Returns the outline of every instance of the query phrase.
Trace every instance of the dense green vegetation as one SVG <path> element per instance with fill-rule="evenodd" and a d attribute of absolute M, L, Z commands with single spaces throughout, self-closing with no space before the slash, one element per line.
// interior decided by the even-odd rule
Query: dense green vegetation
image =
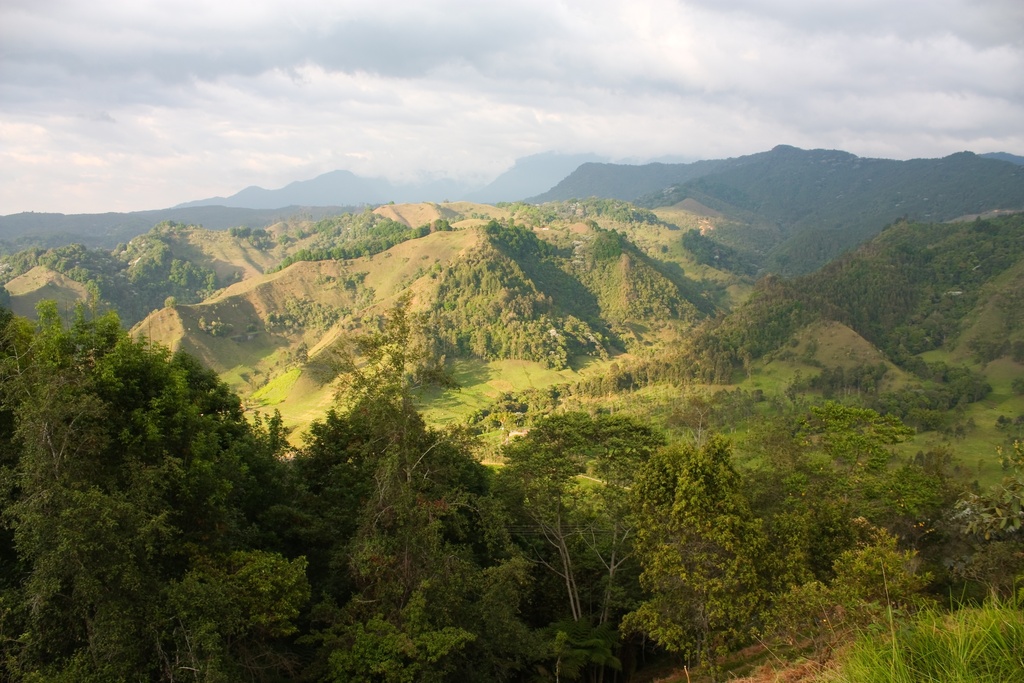
<path fill-rule="evenodd" d="M 429 429 L 414 409 L 411 374 L 423 361 L 410 343 L 414 325 L 405 303 L 392 310 L 382 330 L 356 340 L 356 355 L 340 358 L 345 378 L 337 406 L 314 423 L 300 448 L 289 448 L 277 418 L 244 419 L 237 398 L 191 358 L 128 339 L 114 315 L 90 319 L 83 308 L 67 329 L 51 304 L 41 308 L 37 325 L 8 315 L 3 318 L 0 455 L 0 624 L 0 663 L 8 680 L 569 680 L 601 680 L 633 672 L 646 653 L 667 652 L 715 677 L 726 653 L 752 643 L 808 639 L 824 649 L 861 629 L 912 614 L 954 586 L 959 596 L 1014 595 L 1013 577 L 1024 572 L 1020 535 L 1023 446 L 1006 453 L 1011 475 L 997 491 L 962 495 L 966 485 L 942 456 L 898 457 L 891 448 L 913 434 L 897 417 L 834 402 L 791 409 L 759 423 L 740 444 L 699 428 L 682 440 L 630 416 L 558 411 L 534 421 L 529 432 L 502 447 L 503 468 L 495 472 L 478 463 L 467 431 Z"/>
<path fill-rule="evenodd" d="M 273 421 L 250 424 L 243 417 L 238 399 L 193 359 L 130 341 L 114 315 L 88 320 L 83 313 L 65 330 L 53 305 L 42 308 L 36 328 L 5 315 L 2 338 L 2 536 L 0 542 L 3 670 L 5 679 L 94 680 L 180 679 L 182 671 L 193 670 L 204 679 L 244 677 L 246 671 L 280 667 L 291 657 L 281 647 L 296 630 L 294 622 L 310 596 L 305 559 L 281 556 L 269 544 L 268 505 L 282 496 L 279 426 Z"/>
<path fill-rule="evenodd" d="M 225 283 L 219 282 L 214 271 L 192 261 L 181 245 L 181 237 L 193 227 L 167 223 L 157 226 L 147 234 L 136 237 L 129 243 L 120 245 L 112 252 L 99 249 L 89 249 L 79 244 L 68 245 L 50 249 L 34 248 L 3 257 L 3 278 L 9 280 L 37 266 L 44 266 L 84 285 L 90 294 L 91 306 L 116 309 L 127 324 L 136 322 L 155 309 L 162 308 L 170 296 L 177 303 L 186 304 L 200 302 Z M 251 240 L 252 232 L 248 231 L 245 236 Z"/>
<path fill-rule="evenodd" d="M 423 237 L 434 231 L 452 229 L 445 220 L 437 220 L 433 224 L 411 229 L 405 225 L 367 210 L 358 214 L 347 214 L 326 218 L 314 224 L 309 231 L 316 236 L 312 244 L 297 251 L 289 256 L 280 264 L 279 270 L 299 261 L 345 260 L 381 253 L 402 242 Z M 297 237 L 307 236 L 304 230 Z"/>
<path fill-rule="evenodd" d="M 712 171 L 665 189 L 658 188 L 636 203 L 649 207 L 666 206 L 691 198 L 722 213 L 745 228 L 722 239 L 722 245 L 746 252 L 746 256 L 768 271 L 790 275 L 808 273 L 878 233 L 886 225 L 904 217 L 932 224 L 996 209 L 1024 209 L 1024 174 L 1020 166 L 963 152 L 941 159 L 901 161 L 860 158 L 842 151 L 804 150 L 782 146 L 765 153 L 741 158 L 720 171 Z M 772 235 L 772 242 L 750 251 L 758 233 Z"/>
<path fill-rule="evenodd" d="M 490 222 L 438 210 L 418 229 L 371 212 L 270 230 L 233 228 L 215 249 L 257 260 L 246 273 L 301 260 L 325 261 L 245 282 L 202 303 L 230 270 L 197 246 L 209 237 L 169 224 L 110 253 L 71 247 L 8 256 L 7 279 L 41 265 L 85 285 L 92 298 L 72 316 L 44 303 L 35 324 L 4 313 L 0 341 L 0 668 L 9 680 L 469 680 L 622 680 L 658 657 L 720 679 L 743 649 L 761 643 L 777 653 L 822 658 L 859 637 L 843 680 L 859 680 L 857 658 L 891 669 L 955 671 L 945 654 L 919 655 L 968 647 L 949 640 L 919 646 L 944 625 L 958 625 L 967 643 L 1002 614 L 1011 625 L 1024 566 L 1022 539 L 1024 300 L 1024 219 L 1019 215 L 955 224 L 894 223 L 868 244 L 808 276 L 760 278 L 746 302 L 729 312 L 716 306 L 725 288 L 752 283 L 749 253 L 717 243 L 719 229 L 672 231 L 653 214 L 614 200 L 591 200 L 539 206 L 511 205 Z M 292 386 L 338 394 L 304 433 L 288 433 L 280 416 L 244 414 L 239 399 L 191 357 L 129 338 L 105 305 L 132 313 L 171 298 L 162 319 L 197 327 L 210 358 L 225 348 L 244 366 L 248 347 L 274 354 Z M 426 395 L 458 402 L 452 383 L 446 359 L 458 359 L 496 389 L 445 430 L 429 426 L 417 411 Z M 999 671 L 1017 641 L 1009 625 L 975 649 L 994 653 L 973 666 Z M 488 373 L 493 360 L 548 373 L 536 384 L 525 371 L 522 392 Z M 414 224 L 415 211 L 388 213 Z"/>
<path fill-rule="evenodd" d="M 611 220 L 621 224 L 653 225 L 659 223 L 657 216 L 649 210 L 618 199 L 589 196 L 588 198 L 549 202 L 538 204 L 521 202 L 511 203 L 500 203 L 496 206 L 508 209 L 516 221 L 534 227 L 539 227 L 560 220 L 569 220 L 586 221 L 592 224 L 598 218 Z"/>
<path fill-rule="evenodd" d="M 643 323 L 659 330 L 672 321 L 687 323 L 698 317 L 697 307 L 683 296 L 683 289 L 619 233 L 598 228 L 570 243 L 559 245 L 541 239 L 529 229 L 492 221 L 482 228 L 488 240 L 482 247 L 432 276 L 438 280 L 437 298 L 428 317 L 437 345 L 437 352 L 451 357 L 510 358 L 541 361 L 554 368 L 565 368 L 573 356 L 590 355 L 606 359 L 612 350 L 637 347 L 638 338 L 628 327 L 628 323 Z"/>
<path fill-rule="evenodd" d="M 698 263 L 712 266 L 719 269 L 746 275 L 752 275 L 756 270 L 755 266 L 745 259 L 737 249 L 722 243 L 702 234 L 700 231 L 691 229 L 684 234 L 682 240 L 682 246 L 695 257 Z"/>
<path fill-rule="evenodd" d="M 1018 341 L 1024 340 L 1022 300 L 1014 290 L 992 286 L 1018 264 L 1024 254 L 1024 215 L 1017 214 L 995 219 L 944 225 L 901 223 L 891 226 L 871 243 L 812 274 L 787 281 L 771 275 L 760 279 L 750 299 L 729 315 L 718 319 L 698 334 L 669 369 L 709 382 L 725 382 L 752 360 L 783 354 L 796 332 L 821 318 L 843 323 L 880 348 L 888 358 L 925 379 L 938 378 L 958 394 L 944 407 L 954 407 L 961 396 L 977 401 L 980 392 L 960 370 L 924 362 L 917 354 L 964 341 L 979 361 L 985 362 L 1015 353 Z M 968 314 L 993 295 L 999 312 L 984 338 L 959 339 Z"/>

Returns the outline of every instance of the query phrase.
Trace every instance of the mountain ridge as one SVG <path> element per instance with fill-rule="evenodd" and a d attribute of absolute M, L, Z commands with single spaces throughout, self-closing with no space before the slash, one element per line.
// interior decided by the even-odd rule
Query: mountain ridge
<path fill-rule="evenodd" d="M 742 228 L 715 233 L 728 246 L 749 252 L 753 234 L 770 235 L 769 243 L 752 257 L 770 272 L 796 275 L 811 271 L 881 231 L 883 227 L 903 217 L 934 223 L 1000 210 L 1024 210 L 1024 167 L 962 151 L 940 159 L 893 160 L 862 158 L 839 150 L 805 150 L 781 145 L 770 152 L 742 158 L 727 168 L 652 192 L 636 202 L 649 207 L 673 205 L 690 198 L 722 213 Z"/>
<path fill-rule="evenodd" d="M 328 171 L 311 179 L 294 181 L 277 190 L 251 186 L 227 197 L 215 197 L 185 202 L 173 208 L 185 208 L 216 205 L 236 208 L 271 209 L 294 205 L 305 206 L 338 205 L 376 205 L 390 202 L 413 203 L 458 199 L 487 203 L 516 201 L 549 188 L 583 163 L 601 160 L 596 154 L 568 154 L 546 152 L 517 159 L 512 166 L 482 188 L 448 178 L 441 178 L 417 182 L 395 183 L 385 178 L 364 177 L 347 170 Z"/>
<path fill-rule="evenodd" d="M 334 206 L 314 207 L 289 206 L 278 209 L 253 209 L 216 206 L 197 206 L 193 207 L 159 209 L 122 213 L 72 214 L 29 212 L 0 216 L 0 239 L 18 248 L 30 245 L 49 247 L 78 243 L 95 248 L 112 248 L 150 230 L 157 224 L 167 222 L 202 226 L 212 230 L 226 230 L 233 227 L 262 228 L 298 215 L 314 219 L 341 212 L 357 210 L 357 207 Z"/>

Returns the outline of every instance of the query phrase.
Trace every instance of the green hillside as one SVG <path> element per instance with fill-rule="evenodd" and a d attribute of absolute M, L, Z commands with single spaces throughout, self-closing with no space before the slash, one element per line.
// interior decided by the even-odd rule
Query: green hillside
<path fill-rule="evenodd" d="M 732 242 L 752 227 L 727 207 L 691 197 L 655 210 L 597 198 L 536 205 L 416 204 L 219 232 L 166 224 L 110 252 L 73 246 L 17 253 L 0 262 L 9 304 L 23 314 L 47 297 L 33 322 L 0 310 L 0 621 L 15 637 L 0 639 L 0 669 L 13 680 L 177 680 L 189 666 L 220 680 L 515 680 L 717 680 L 771 664 L 826 661 L 859 637 L 854 653 L 892 657 L 898 640 L 942 631 L 951 594 L 963 624 L 991 607 L 993 641 L 1018 617 L 1014 581 L 1024 577 L 1019 531 L 1024 525 L 1024 213 L 947 224 L 897 221 L 866 243 L 808 275 L 755 277 L 755 259 L 783 230 L 762 225 L 751 243 Z M 1019 640 L 964 667 L 1015 667 Z"/>
<path fill-rule="evenodd" d="M 1020 367 L 1021 216 L 949 224 L 897 222 L 870 243 L 810 275 L 788 280 L 772 276 L 754 282 L 750 251 L 729 246 L 719 235 L 743 229 L 736 219 L 692 198 L 653 211 L 608 198 L 492 207 L 466 203 L 381 206 L 376 210 L 276 225 L 267 230 L 236 229 L 218 232 L 166 224 L 109 253 L 77 246 L 22 252 L 4 259 L 11 306 L 26 314 L 44 297 L 59 299 L 69 312 L 77 299 L 114 309 L 143 336 L 198 356 L 257 406 L 280 408 L 288 425 L 301 428 L 330 406 L 334 394 L 329 359 L 352 335 L 373 327 L 400 296 L 409 295 L 423 327 L 422 342 L 432 358 L 483 370 L 466 373 L 466 408 L 457 408 L 458 394 L 424 393 L 427 410 L 461 419 L 504 399 L 489 388 L 514 362 L 537 365 L 527 372 L 512 372 L 503 392 L 513 394 L 538 388 L 530 377 L 548 377 L 541 386 L 575 387 L 581 401 L 658 384 L 727 387 L 778 395 L 784 390 L 819 396 L 858 394 L 867 405 L 897 415 L 927 433 L 967 432 L 972 422 L 987 444 L 1000 435 L 986 432 L 1000 415 L 1017 415 L 1011 383 Z M 667 397 L 652 388 L 644 411 L 668 419 Z"/>
<path fill-rule="evenodd" d="M 115 309 L 126 324 L 133 324 L 170 300 L 180 303 L 197 303 L 228 284 L 263 271 L 282 257 L 273 253 L 279 248 L 270 232 L 262 229 L 236 228 L 222 232 L 207 231 L 197 227 L 163 222 L 144 235 L 138 236 L 110 251 L 73 244 L 49 249 L 33 248 L 0 258 L 0 270 L 3 280 L 8 283 L 37 268 L 44 268 L 72 281 L 86 293 L 84 297 L 93 307 Z"/>
<path fill-rule="evenodd" d="M 745 162 L 714 173 L 705 174 L 637 201 L 644 206 L 667 206 L 693 199 L 737 221 L 746 229 L 715 234 L 724 244 L 749 253 L 752 259 L 769 271 L 787 274 L 807 273 L 879 232 L 886 225 L 904 217 L 923 222 L 940 222 L 1001 209 L 1024 210 L 1024 169 L 1017 165 L 964 152 L 940 159 L 890 160 L 861 158 L 845 152 L 826 150 L 803 150 L 780 145 L 768 153 L 743 158 Z M 759 245 L 747 237 L 750 231 L 774 235 L 771 245 Z"/>
<path fill-rule="evenodd" d="M 288 426 L 302 427 L 328 406 L 337 387 L 330 383 L 330 359 L 352 334 L 372 327 L 400 295 L 408 294 L 424 328 L 423 341 L 432 357 L 453 361 L 535 363 L 537 368 L 518 377 L 542 376 L 545 369 L 570 372 L 561 381 L 574 381 L 573 371 L 591 359 L 604 364 L 615 355 L 656 353 L 727 299 L 726 286 L 740 281 L 734 276 L 701 266 L 700 273 L 716 277 L 695 281 L 686 273 L 693 263 L 678 245 L 679 229 L 648 212 L 623 203 L 597 201 L 571 204 L 487 206 L 466 204 L 383 206 L 373 212 L 340 216 L 277 231 L 273 253 L 282 257 L 277 265 L 247 270 L 239 281 L 198 302 L 177 302 L 137 323 L 135 333 L 198 356 L 256 404 L 280 409 Z M 513 392 L 530 387 L 529 380 L 508 385 Z M 628 235 L 645 243 L 641 249 Z"/>

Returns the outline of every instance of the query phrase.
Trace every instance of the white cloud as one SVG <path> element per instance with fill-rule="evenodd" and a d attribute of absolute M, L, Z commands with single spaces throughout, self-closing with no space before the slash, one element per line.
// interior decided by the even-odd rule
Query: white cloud
<path fill-rule="evenodd" d="M 0 10 L 0 214 L 24 210 L 96 211 L 153 208 L 205 196 L 230 194 L 252 183 L 271 188 L 338 168 L 401 180 L 424 174 L 487 180 L 522 156 L 550 149 L 634 158 L 668 155 L 709 158 L 763 151 L 779 143 L 846 149 L 858 154 L 896 157 L 939 156 L 964 149 L 1024 153 L 1024 6 L 1016 0 L 840 0 L 824 3 L 813 0 L 631 0 L 476 2 L 471 0 L 314 2 L 309 0 L 230 2 L 5 1 Z"/>

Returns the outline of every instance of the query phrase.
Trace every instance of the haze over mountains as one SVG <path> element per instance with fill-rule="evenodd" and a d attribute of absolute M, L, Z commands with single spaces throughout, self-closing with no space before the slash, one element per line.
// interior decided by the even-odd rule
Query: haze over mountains
<path fill-rule="evenodd" d="M 89 247 L 111 247 L 146 232 L 159 223 L 169 221 L 187 224 L 201 225 L 211 230 L 225 230 L 232 227 L 260 228 L 301 212 L 310 218 L 317 218 L 336 213 L 345 207 L 330 206 L 301 208 L 296 206 L 269 209 L 235 208 L 216 205 L 207 205 L 122 213 L 82 214 L 70 214 L 29 212 L 0 217 L 0 240 L 16 248 L 23 245 L 55 246 L 77 242 Z"/>
<path fill-rule="evenodd" d="M 222 206 L 257 209 L 269 209 L 290 206 L 337 206 L 361 204 L 406 203 L 460 199 L 488 203 L 521 200 L 526 197 L 546 191 L 584 163 L 602 160 L 594 154 L 562 154 L 548 152 L 518 159 L 512 167 L 483 188 L 474 188 L 451 179 L 433 179 L 417 183 L 398 184 L 382 178 L 364 178 L 344 170 L 335 170 L 305 181 L 297 181 L 277 190 L 249 187 L 229 197 L 216 197 L 183 203 L 174 208 L 218 205 Z"/>
<path fill-rule="evenodd" d="M 344 170 L 331 171 L 309 180 L 295 182 L 274 191 L 252 186 L 228 197 L 216 197 L 186 202 L 175 207 L 219 206 L 258 209 L 270 209 L 291 206 L 327 206 L 457 200 L 487 203 L 522 201 L 537 203 L 592 197 L 611 198 L 629 201 L 704 177 L 739 172 L 743 175 L 772 174 L 771 165 L 781 163 L 803 165 L 798 169 L 786 169 L 801 175 L 792 182 L 802 181 L 818 172 L 823 158 L 843 159 L 844 168 L 829 168 L 828 174 L 835 176 L 837 170 L 844 171 L 832 184 L 858 181 L 882 170 L 900 176 L 906 168 L 909 182 L 914 182 L 915 172 L 938 160 L 910 160 L 866 159 L 845 152 L 829 150 L 806 150 L 780 145 L 770 151 L 726 159 L 678 163 L 653 162 L 642 164 L 611 163 L 593 154 L 561 154 L 549 152 L 518 159 L 512 167 L 486 186 L 475 189 L 451 179 L 432 179 L 417 183 L 397 184 L 383 178 L 364 178 Z M 1018 165 L 1024 163 L 1024 157 L 1001 152 L 977 156 Z M 753 183 L 758 179 L 747 177 L 742 182 Z"/>
<path fill-rule="evenodd" d="M 939 222 L 974 213 L 1024 208 L 1024 157 L 1002 152 L 980 155 L 964 152 L 941 159 L 892 160 L 863 158 L 844 152 L 779 146 L 769 151 L 734 158 L 680 163 L 614 164 L 588 154 L 545 153 L 519 159 L 514 166 L 483 188 L 474 190 L 451 179 L 432 179 L 416 184 L 396 184 L 384 179 L 363 178 L 342 169 L 272 191 L 252 186 L 233 195 L 186 202 L 173 208 L 122 214 L 64 214 L 26 213 L 0 217 L 0 236 L 8 251 L 30 245 L 51 246 L 72 242 L 108 249 L 166 220 L 218 229 L 267 226 L 297 212 L 314 219 L 348 207 L 465 199 L 486 204 L 526 200 L 530 203 L 592 197 L 633 201 L 648 207 L 666 206 L 689 200 L 730 219 L 732 223 L 761 228 L 760 239 L 751 242 L 748 235 L 729 244 L 743 251 L 755 250 L 757 260 L 771 251 L 770 266 L 781 272 L 806 272 L 861 241 L 901 216 Z M 729 223 L 718 236 L 729 243 Z M 793 251 L 800 253 L 794 266 Z M 810 260 L 801 255 L 815 252 Z"/>

